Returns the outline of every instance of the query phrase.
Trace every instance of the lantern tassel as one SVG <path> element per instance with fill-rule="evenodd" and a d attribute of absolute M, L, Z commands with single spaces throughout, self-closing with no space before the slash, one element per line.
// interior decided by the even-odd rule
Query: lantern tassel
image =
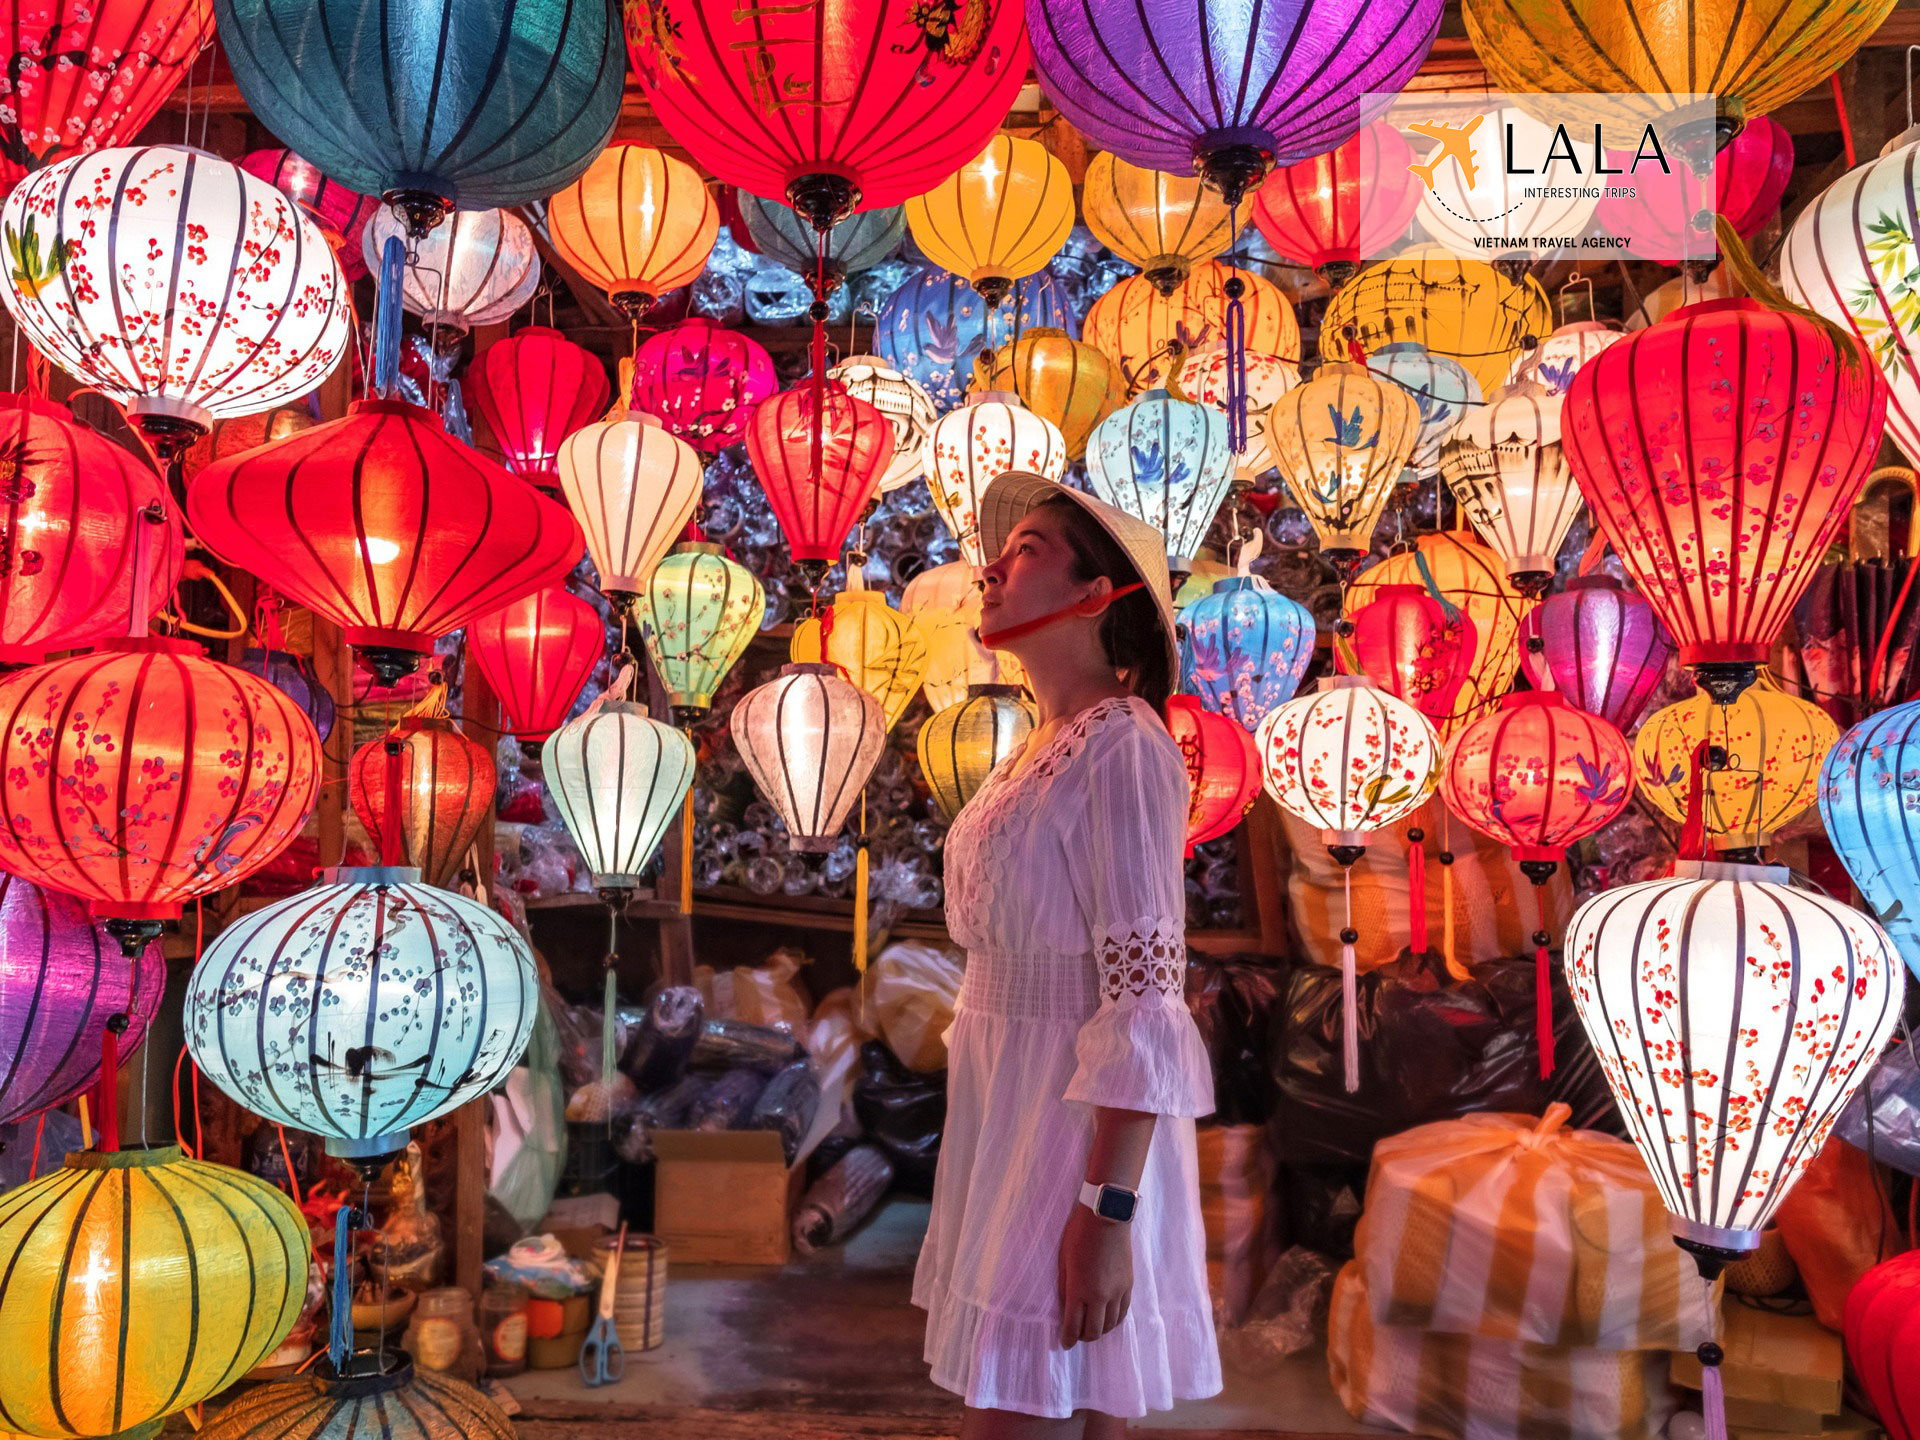
<path fill-rule="evenodd" d="M 118 1037 L 128 1024 L 125 1015 L 115 1015 L 107 1021 L 102 1034 L 102 1069 L 98 1084 L 99 1137 L 101 1153 L 115 1153 L 120 1147 L 117 1107 L 118 1053 Z"/>
<path fill-rule="evenodd" d="M 1727 1428 L 1723 1382 L 1718 1361 L 1708 1362 L 1703 1356 L 1701 1369 L 1702 1381 L 1702 1416 L 1705 1427 L 1706 1440 L 1727 1440 Z M 1718 1346 L 1712 1349 L 1718 1355 Z M 1703 1352 L 1710 1347 L 1702 1346 Z"/>
<path fill-rule="evenodd" d="M 1535 947 L 1536 1021 L 1539 1074 L 1542 1081 L 1551 1078 L 1555 1068 L 1554 1013 L 1551 978 L 1550 935 L 1546 928 L 1544 879 L 1534 881 L 1534 889 L 1537 927 L 1532 936 Z"/>
<path fill-rule="evenodd" d="M 1342 870 L 1345 889 L 1345 925 L 1341 933 L 1343 1082 L 1346 1093 L 1356 1093 L 1360 1085 L 1359 1062 L 1357 963 L 1355 944 L 1357 937 L 1351 923 L 1351 866 Z"/>
<path fill-rule="evenodd" d="M 853 958 L 858 972 L 865 974 L 868 962 L 870 881 L 866 803 L 864 792 L 862 796 L 860 834 L 857 841 L 855 878 Z"/>
<path fill-rule="evenodd" d="M 331 1301 L 328 1354 L 336 1374 L 344 1374 L 353 1349 L 351 1235 L 355 1210 L 350 1203 L 342 1203 L 336 1212 L 333 1258 L 334 1271 Z"/>
<path fill-rule="evenodd" d="M 1426 890 L 1427 870 L 1423 830 L 1417 826 L 1409 829 L 1409 915 L 1410 949 L 1414 955 L 1425 955 L 1429 949 L 1428 919 Z"/>
<path fill-rule="evenodd" d="M 1692 757 L 1687 806 L 1677 846 L 1677 859 L 1692 861 L 1708 859 L 1704 809 L 1706 785 L 1705 779 L 1710 742 L 1703 740 L 1696 745 Z"/>
<path fill-rule="evenodd" d="M 373 393 L 380 398 L 390 397 L 398 387 L 401 341 L 403 325 L 402 307 L 405 261 L 405 247 L 399 235 L 390 235 L 383 248 L 375 314 Z"/>
<path fill-rule="evenodd" d="M 1769 310 L 1798 317 L 1822 331 L 1835 349 L 1845 370 L 1855 373 L 1863 367 L 1863 348 L 1850 329 L 1792 300 L 1759 268 L 1737 231 L 1725 215 L 1715 215 L 1715 230 L 1722 261 L 1749 297 Z"/>
<path fill-rule="evenodd" d="M 1227 413 L 1230 450 L 1237 456 L 1244 454 L 1248 446 L 1248 376 L 1245 306 L 1242 297 L 1245 283 L 1236 276 L 1227 283 L 1230 298 L 1226 307 L 1224 320 L 1227 372 Z"/>
<path fill-rule="evenodd" d="M 693 907 L 693 871 L 694 827 L 693 790 L 690 785 L 683 803 L 681 819 L 679 908 L 682 915 L 691 915 Z"/>
<path fill-rule="evenodd" d="M 402 763 L 405 747 L 400 740 L 391 735 L 384 740 L 384 809 L 379 840 L 382 867 L 395 867 L 403 864 L 402 827 Z"/>

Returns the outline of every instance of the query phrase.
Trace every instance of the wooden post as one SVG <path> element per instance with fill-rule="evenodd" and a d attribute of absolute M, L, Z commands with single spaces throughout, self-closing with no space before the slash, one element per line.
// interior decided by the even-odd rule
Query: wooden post
<path fill-rule="evenodd" d="M 677 817 L 663 838 L 661 879 L 656 889 L 656 897 L 664 904 L 654 907 L 662 912 L 658 921 L 659 955 L 662 984 L 669 986 L 692 985 L 694 961 L 691 916 L 666 912 L 666 905 L 677 905 L 683 842 L 681 826 Z M 649 714 L 663 721 L 670 721 L 671 708 L 667 692 L 654 666 L 635 636 L 636 650 L 646 678 Z"/>
<path fill-rule="evenodd" d="M 1247 862 L 1240 873 L 1251 880 L 1251 896 L 1243 880 L 1242 897 L 1243 921 L 1259 932 L 1259 950 L 1264 954 L 1281 957 L 1290 951 L 1286 918 L 1286 896 L 1275 859 L 1281 832 L 1279 816 L 1273 799 L 1263 791 L 1256 799 L 1246 818 L 1242 855 Z M 1254 915 L 1246 915 L 1245 907 L 1251 899 Z"/>
<path fill-rule="evenodd" d="M 488 1098 L 483 1096 L 462 1106 L 454 1113 L 456 1186 L 453 1201 L 454 1231 L 452 1251 L 454 1283 L 467 1291 L 477 1304 L 480 1297 L 484 1256 L 483 1235 L 487 1174 L 484 1131 Z"/>

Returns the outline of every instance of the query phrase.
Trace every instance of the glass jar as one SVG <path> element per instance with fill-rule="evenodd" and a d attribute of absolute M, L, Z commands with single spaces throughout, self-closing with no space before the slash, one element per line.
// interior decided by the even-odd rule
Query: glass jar
<path fill-rule="evenodd" d="M 489 1285 L 483 1292 L 479 1320 L 485 1353 L 486 1374 L 491 1377 L 505 1377 L 519 1374 L 526 1368 L 531 1293 L 525 1286 L 511 1283 Z"/>
<path fill-rule="evenodd" d="M 420 1368 L 450 1374 L 471 1383 L 477 1382 L 485 1365 L 485 1353 L 480 1333 L 475 1324 L 472 1297 L 463 1287 L 443 1287 L 423 1292 L 414 1308 L 404 1347 Z"/>

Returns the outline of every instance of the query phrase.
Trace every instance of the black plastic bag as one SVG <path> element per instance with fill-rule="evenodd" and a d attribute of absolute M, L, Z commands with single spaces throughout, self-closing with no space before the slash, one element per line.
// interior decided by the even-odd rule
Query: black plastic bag
<path fill-rule="evenodd" d="M 1276 1090 L 1269 1064 L 1273 1018 L 1277 1014 L 1286 972 L 1278 962 L 1266 957 L 1239 955 L 1217 958 L 1189 954 L 1187 997 L 1212 1062 L 1216 1104 L 1213 1119 L 1221 1125 L 1266 1123 L 1273 1111 Z"/>
<path fill-rule="evenodd" d="M 908 1069 L 877 1039 L 861 1046 L 863 1073 L 854 1085 L 853 1108 L 868 1137 L 886 1151 L 896 1167 L 896 1179 L 905 1188 L 925 1196 L 931 1193 L 946 1112 L 946 1071 L 924 1076 Z"/>
<path fill-rule="evenodd" d="M 788 1164 L 792 1164 L 801 1142 L 812 1127 L 820 1101 L 820 1087 L 810 1061 L 803 1059 L 788 1065 L 767 1082 L 743 1128 L 772 1130 L 779 1133 Z"/>
<path fill-rule="evenodd" d="M 755 1105 L 768 1083 L 766 1076 L 752 1069 L 737 1069 L 725 1072 L 704 1089 L 693 1103 L 688 1115 L 686 1128 L 709 1131 L 746 1128 Z"/>
<path fill-rule="evenodd" d="M 679 1079 L 686 1071 L 702 1031 L 705 1004 L 699 990 L 690 986 L 675 986 L 663 989 L 652 998 L 640 1023 L 631 1028 L 618 1064 L 643 1094 L 664 1089 Z"/>

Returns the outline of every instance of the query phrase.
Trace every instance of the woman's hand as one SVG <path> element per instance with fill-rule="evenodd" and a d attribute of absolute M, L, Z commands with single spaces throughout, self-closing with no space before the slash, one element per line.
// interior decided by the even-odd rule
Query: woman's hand
<path fill-rule="evenodd" d="M 1086 1205 L 1076 1203 L 1063 1233 L 1059 1255 L 1059 1275 L 1062 1304 L 1062 1346 L 1070 1349 L 1077 1341 L 1098 1339 L 1119 1325 L 1129 1309 L 1133 1280 L 1131 1226 L 1102 1218 Z"/>

